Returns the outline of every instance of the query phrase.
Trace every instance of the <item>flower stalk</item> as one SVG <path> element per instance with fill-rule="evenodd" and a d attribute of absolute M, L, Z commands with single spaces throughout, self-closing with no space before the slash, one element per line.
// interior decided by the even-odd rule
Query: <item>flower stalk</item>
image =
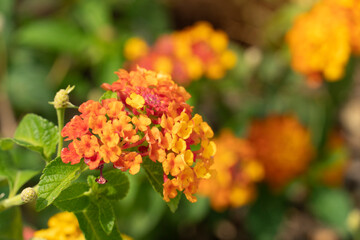
<path fill-rule="evenodd" d="M 74 86 L 70 87 L 69 85 L 66 89 L 60 89 L 56 94 L 53 102 L 48 103 L 54 105 L 55 110 L 56 108 L 58 122 L 59 138 L 57 156 L 58 158 L 61 154 L 61 151 L 63 147 L 63 137 L 61 136 L 61 132 L 64 126 L 64 121 L 65 109 L 68 108 L 73 108 L 77 107 L 73 105 L 69 100 L 69 93 L 76 87 Z"/>
<path fill-rule="evenodd" d="M 61 151 L 63 147 L 63 138 L 61 134 L 61 132 L 64 126 L 64 122 L 65 108 L 58 108 L 60 109 L 56 109 L 58 122 L 58 132 L 59 130 L 58 137 L 59 137 L 58 142 L 58 147 L 57 156 L 58 158 L 61 154 Z"/>

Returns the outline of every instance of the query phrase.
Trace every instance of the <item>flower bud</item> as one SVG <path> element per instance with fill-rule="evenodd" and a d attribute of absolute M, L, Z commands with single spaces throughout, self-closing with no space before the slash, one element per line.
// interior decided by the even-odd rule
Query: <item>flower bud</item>
<path fill-rule="evenodd" d="M 69 102 L 69 93 L 76 87 L 74 86 L 70 87 L 69 85 L 66 89 L 60 89 L 56 94 L 53 102 L 50 102 L 48 103 L 53 104 L 56 109 L 64 108 L 68 108 L 75 107 L 72 103 Z"/>
<path fill-rule="evenodd" d="M 32 201 L 36 199 L 37 198 L 37 194 L 35 190 L 33 188 L 29 187 L 27 188 L 25 188 L 21 193 L 21 198 L 24 203 L 27 203 Z"/>

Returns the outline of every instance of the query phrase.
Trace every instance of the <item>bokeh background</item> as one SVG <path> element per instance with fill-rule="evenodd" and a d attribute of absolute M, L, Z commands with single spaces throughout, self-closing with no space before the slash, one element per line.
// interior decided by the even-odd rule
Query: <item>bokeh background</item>
<path fill-rule="evenodd" d="M 328 32 L 341 32 L 339 28 L 331 29 L 333 23 L 324 16 L 323 28 L 307 27 L 313 33 L 295 36 L 297 43 L 289 47 L 289 32 L 301 14 L 308 13 L 321 1 L 311 0 L 186 0 L 182 1 L 168 0 L 0 0 L 0 137 L 12 137 L 18 123 L 26 113 L 36 113 L 56 123 L 56 112 L 50 104 L 56 92 L 69 85 L 77 86 L 70 96 L 73 104 L 78 105 L 89 99 L 97 99 L 105 92 L 99 87 L 103 83 L 113 83 L 117 78 L 114 72 L 120 68 L 130 69 L 139 65 L 179 76 L 178 84 L 183 85 L 192 95 L 190 102 L 214 130 L 219 153 L 215 156 L 217 176 L 201 186 L 197 203 L 189 203 L 183 198 L 176 213 L 172 213 L 146 180 L 144 172 L 130 178 L 130 191 L 128 196 L 116 204 L 116 213 L 120 230 L 135 239 L 278 239 L 282 240 L 309 239 L 315 240 L 360 239 L 360 214 L 359 210 L 360 190 L 360 75 L 359 60 L 354 51 L 348 49 L 349 56 L 341 66 L 343 74 L 331 82 L 318 68 L 310 74 L 294 68 L 295 46 L 304 51 L 305 61 L 324 53 L 317 49 L 335 41 L 332 35 L 323 37 Z M 51 206 L 38 214 L 32 204 L 22 206 L 19 220 L 28 231 L 46 228 L 48 219 L 59 210 Z M 21 168 L 40 170 L 44 165 L 35 153 L 24 152 L 20 147 L 13 154 Z M 191 42 L 192 55 L 171 52 L 181 48 L 170 40 L 179 36 L 179 42 Z M 12 236 L 6 222 L 7 216 L 3 214 L 0 218 L 0 240 Z M 360 31 L 360 15 L 353 15 L 351 32 Z M 323 57 L 328 64 L 339 61 L 340 53 Z M 325 49 L 325 53 L 338 52 L 341 46 L 334 43 Z M 338 1 L 341 6 L 359 5 L 358 0 Z M 7 192 L 7 180 L 0 178 L 0 192 Z M 40 175 L 36 175 L 27 185 L 37 184 Z M 65 114 L 68 121 L 77 110 L 70 110 Z M 313 48 L 300 48 L 315 39 Z M 218 56 L 219 63 L 210 62 Z"/>

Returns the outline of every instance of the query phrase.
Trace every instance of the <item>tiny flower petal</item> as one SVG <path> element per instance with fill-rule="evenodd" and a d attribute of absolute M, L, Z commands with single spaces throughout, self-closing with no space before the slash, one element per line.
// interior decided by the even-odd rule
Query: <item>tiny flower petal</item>
<path fill-rule="evenodd" d="M 129 96 L 131 97 L 126 98 L 126 103 L 132 107 L 136 109 L 139 109 L 143 107 L 145 103 L 145 101 L 143 97 L 142 96 L 135 93 L 133 93 Z"/>

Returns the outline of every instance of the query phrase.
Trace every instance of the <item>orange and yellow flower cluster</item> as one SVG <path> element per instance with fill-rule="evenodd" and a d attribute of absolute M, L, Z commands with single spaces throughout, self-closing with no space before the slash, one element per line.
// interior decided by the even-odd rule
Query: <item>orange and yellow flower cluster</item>
<path fill-rule="evenodd" d="M 176 85 L 169 75 L 155 73 L 138 67 L 137 71 L 128 72 L 121 69 L 117 72 L 119 79 L 111 85 L 103 84 L 103 88 L 117 93 L 117 98 L 105 99 L 100 102 L 88 101 L 82 104 L 79 108 L 80 115 L 75 116 L 62 130 L 62 136 L 72 143 L 62 150 L 61 157 L 64 163 L 78 164 L 82 158 L 90 169 L 101 169 L 105 163 L 111 163 L 115 167 L 123 171 L 129 170 L 130 174 L 136 174 L 139 170 L 144 157 L 149 157 L 152 161 L 162 163 L 164 174 L 163 195 L 165 200 L 168 201 L 182 191 L 190 202 L 196 202 L 196 197 L 192 195 L 197 191 L 199 179 L 210 177 L 210 169 L 216 149 L 215 143 L 209 140 L 213 135 L 213 131 L 200 115 L 192 116 L 192 107 L 185 102 L 191 97 L 183 87 Z M 104 183 L 103 179 L 99 178 L 97 182 Z M 198 150 L 192 151 L 195 146 Z"/>
<path fill-rule="evenodd" d="M 274 115 L 261 120 L 253 121 L 250 128 L 249 136 L 249 140 L 252 146 L 255 150 L 255 158 L 261 162 L 264 168 L 266 181 L 274 190 L 279 190 L 296 177 L 303 173 L 307 168 L 314 155 L 314 150 L 312 145 L 309 131 L 303 127 L 295 117 L 291 116 L 280 116 Z"/>
<path fill-rule="evenodd" d="M 73 213 L 69 212 L 60 212 L 51 217 L 48 221 L 48 229 L 42 229 L 34 232 L 33 237 L 37 239 L 56 240 L 85 240 L 85 237 L 80 228 L 78 221 L 76 217 Z M 122 240 L 132 240 L 134 239 L 125 234 L 121 234 Z"/>
<path fill-rule="evenodd" d="M 351 53 L 360 54 L 360 2 L 357 0 L 321 0 L 308 12 L 298 16 L 292 28 L 287 35 L 287 41 L 289 44 L 292 57 L 292 67 L 297 71 L 307 76 L 308 80 L 310 84 L 317 84 L 322 81 L 323 76 L 326 80 L 335 81 L 342 77 Z"/>
<path fill-rule="evenodd" d="M 228 49 L 228 36 L 222 31 L 215 31 L 209 23 L 205 22 L 198 22 L 193 26 L 180 31 L 175 32 L 169 35 L 164 35 L 159 38 L 151 48 L 142 40 L 138 38 L 130 38 L 125 45 L 124 53 L 126 58 L 130 61 L 128 64 L 130 69 L 134 69 L 138 66 L 159 72 L 170 74 L 177 83 L 184 85 L 198 79 L 204 75 L 211 79 L 220 79 L 225 76 L 227 70 L 232 69 L 236 63 L 236 57 L 235 53 Z"/>
<path fill-rule="evenodd" d="M 255 158 L 255 153 L 249 142 L 246 140 L 235 137 L 232 132 L 225 129 L 215 141 L 217 148 L 217 152 L 214 158 L 214 164 L 212 168 L 216 170 L 216 174 L 209 179 L 202 180 L 199 189 L 199 193 L 206 196 L 209 196 L 211 202 L 212 208 L 221 211 L 228 207 L 239 207 L 244 205 L 251 201 L 255 197 L 256 191 L 255 183 L 263 179 L 264 172 L 263 167 Z"/>
<path fill-rule="evenodd" d="M 73 213 L 67 212 L 61 212 L 51 217 L 48 222 L 48 229 L 39 230 L 34 233 L 34 237 L 41 239 L 52 240 L 85 240 L 84 236 L 80 229 L 77 219 Z"/>

